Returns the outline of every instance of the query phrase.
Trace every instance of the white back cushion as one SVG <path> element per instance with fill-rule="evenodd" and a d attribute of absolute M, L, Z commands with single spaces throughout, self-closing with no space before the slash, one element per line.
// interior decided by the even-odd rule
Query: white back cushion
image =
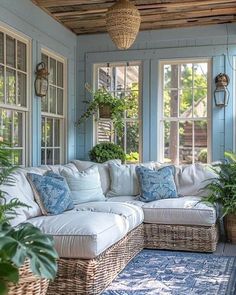
<path fill-rule="evenodd" d="M 112 163 L 108 163 L 111 180 L 111 185 L 110 190 L 107 194 L 107 197 L 122 196 L 135 196 L 139 194 L 140 192 L 138 180 L 135 169 L 137 165 L 141 165 L 154 170 L 155 164 L 154 162 L 148 162 L 150 163 L 132 164 L 128 164 L 124 165 Z"/>
<path fill-rule="evenodd" d="M 101 184 L 104 195 L 105 194 L 109 191 L 110 187 L 110 176 L 109 171 L 108 164 L 111 163 L 121 164 L 121 160 L 117 159 L 115 160 L 111 160 L 101 164 L 102 163 L 96 163 L 89 161 L 73 160 L 72 163 L 74 163 L 78 170 L 81 172 L 89 168 L 94 165 L 97 165 L 100 176 Z"/>
<path fill-rule="evenodd" d="M 61 175 L 65 177 L 66 180 L 71 191 L 72 196 L 74 204 L 78 204 L 87 202 L 96 201 L 104 201 L 106 197 L 104 197 L 101 185 L 100 176 L 98 171 L 98 167 L 95 165 L 82 172 L 77 171 L 77 172 L 73 171 L 63 170 L 61 171 Z"/>

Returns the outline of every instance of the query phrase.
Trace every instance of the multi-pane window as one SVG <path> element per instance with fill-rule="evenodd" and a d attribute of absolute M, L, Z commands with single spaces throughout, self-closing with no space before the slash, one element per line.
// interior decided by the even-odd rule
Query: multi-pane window
<path fill-rule="evenodd" d="M 9 147 L 12 151 L 12 163 L 18 165 L 26 165 L 28 160 L 26 156 L 26 134 L 29 134 L 26 131 L 28 119 L 28 113 L 29 109 L 28 102 L 28 80 L 29 76 L 27 59 L 29 52 L 29 41 L 13 32 L 0 28 L 0 139 L 8 143 Z"/>
<path fill-rule="evenodd" d="M 42 111 L 41 154 L 41 164 L 58 164 L 63 163 L 64 159 L 65 149 L 65 102 L 66 97 L 65 88 L 65 61 L 61 58 L 55 56 L 47 51 L 43 51 L 42 56 L 42 60 L 45 64 L 49 72 L 49 85 L 48 92 L 46 97 L 42 98 Z"/>
<path fill-rule="evenodd" d="M 140 152 L 140 116 L 139 112 L 140 96 L 140 68 L 139 64 L 132 63 L 124 64 L 116 64 L 100 65 L 96 67 L 97 81 L 96 88 L 104 87 L 113 95 L 119 98 L 126 97 L 135 100 L 135 106 L 130 111 L 125 111 L 123 115 L 124 131 L 122 136 L 118 136 L 115 131 L 111 120 L 106 118 L 99 118 L 99 113 L 96 122 L 96 143 L 107 142 L 114 142 L 122 146 L 127 156 L 127 161 L 138 161 Z"/>
<path fill-rule="evenodd" d="M 187 61 L 185 62 L 168 62 L 162 63 L 162 110 L 160 124 L 161 122 L 161 144 L 160 148 L 162 161 L 169 162 L 176 164 L 180 164 L 200 162 L 205 162 L 209 161 L 209 123 L 210 119 L 209 108 L 209 93 L 208 89 L 210 84 L 209 79 L 209 61 L 199 61 L 195 62 Z"/>

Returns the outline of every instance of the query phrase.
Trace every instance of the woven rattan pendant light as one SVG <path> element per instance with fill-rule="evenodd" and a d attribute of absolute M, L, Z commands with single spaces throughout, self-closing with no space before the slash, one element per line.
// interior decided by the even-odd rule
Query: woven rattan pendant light
<path fill-rule="evenodd" d="M 135 40 L 139 30 L 140 26 L 141 19 L 140 14 L 137 8 L 127 0 L 120 0 L 109 8 L 106 15 L 106 22 L 107 30 L 111 38 L 116 45 L 120 49 L 128 49 L 132 45 Z"/>

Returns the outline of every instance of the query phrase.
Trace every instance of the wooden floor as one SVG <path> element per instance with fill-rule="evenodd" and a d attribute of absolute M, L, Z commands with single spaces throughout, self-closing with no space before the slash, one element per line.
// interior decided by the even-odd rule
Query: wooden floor
<path fill-rule="evenodd" d="M 232 245 L 234 244 L 224 243 L 220 242 L 217 247 L 217 250 L 213 253 L 214 255 L 229 256 L 236 256 L 236 244 Z"/>

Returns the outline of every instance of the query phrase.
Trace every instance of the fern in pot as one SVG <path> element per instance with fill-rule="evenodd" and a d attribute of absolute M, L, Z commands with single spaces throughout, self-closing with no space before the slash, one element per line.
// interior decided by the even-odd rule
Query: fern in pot
<path fill-rule="evenodd" d="M 29 223 L 23 223 L 16 227 L 11 226 L 10 221 L 17 213 L 17 209 L 23 206 L 28 207 L 16 199 L 12 199 L 10 202 L 6 203 L 6 192 L 2 189 L 7 185 L 13 185 L 14 181 L 12 174 L 17 167 L 12 166 L 10 161 L 11 153 L 7 148 L 7 145 L 0 141 L 0 227 L 0 295 L 10 294 L 11 295 L 25 295 L 27 294 L 42 295 L 46 294 L 49 280 L 51 280 L 56 276 L 57 268 L 56 260 L 58 257 L 54 248 L 54 244 L 52 238 L 43 234 L 40 230 Z"/>
<path fill-rule="evenodd" d="M 217 204 L 221 209 L 222 213 L 221 218 L 224 218 L 225 227 L 228 240 L 232 242 L 232 243 L 236 243 L 236 154 L 228 152 L 225 152 L 225 156 L 226 158 L 225 162 L 215 165 L 213 169 L 216 174 L 216 178 L 211 179 L 211 182 L 205 187 L 209 192 L 208 196 L 204 197 L 203 201 L 213 204 Z"/>

